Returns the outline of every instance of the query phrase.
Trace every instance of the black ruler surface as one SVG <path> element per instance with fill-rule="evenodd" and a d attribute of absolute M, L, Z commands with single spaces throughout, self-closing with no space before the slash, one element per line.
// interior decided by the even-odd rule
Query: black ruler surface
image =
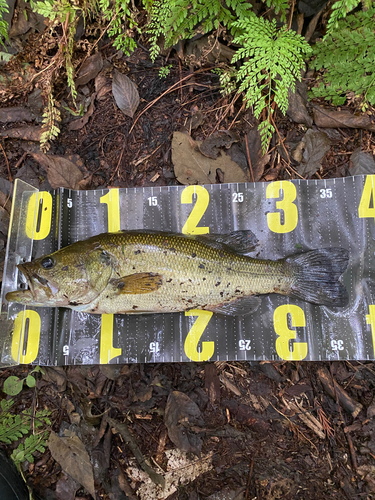
<path fill-rule="evenodd" d="M 375 330 L 375 176 L 357 176 L 338 179 L 263 183 L 254 183 L 78 191 L 63 189 L 51 192 L 40 192 L 17 180 L 2 291 L 2 312 L 15 321 L 12 335 L 0 334 L 1 364 L 30 363 L 45 365 L 222 360 L 338 360 L 374 360 Z M 260 242 L 252 256 L 275 260 L 301 251 L 338 246 L 350 250 L 350 262 L 343 279 L 350 296 L 348 308 L 330 308 L 276 295 L 263 296 L 260 308 L 254 314 L 244 317 L 227 317 L 197 310 L 176 314 L 97 316 L 61 308 L 26 308 L 17 304 L 9 304 L 4 299 L 6 293 L 23 285 L 15 264 L 49 253 L 72 243 L 100 233 L 122 229 L 149 229 L 188 234 L 228 233 L 234 230 L 251 229 Z"/>

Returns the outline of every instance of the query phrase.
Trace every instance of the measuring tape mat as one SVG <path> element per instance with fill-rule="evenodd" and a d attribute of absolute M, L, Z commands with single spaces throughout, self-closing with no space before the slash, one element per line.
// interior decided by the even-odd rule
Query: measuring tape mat
<path fill-rule="evenodd" d="M 11 335 L 0 334 L 1 364 L 26 363 L 51 365 L 237 360 L 374 360 L 375 332 L 375 176 L 356 176 L 339 179 L 189 186 L 156 187 L 86 191 L 58 190 L 51 192 L 40 192 L 19 181 L 14 198 L 2 294 L 2 308 L 7 317 L 15 321 Z M 131 315 L 92 315 L 61 308 L 32 308 L 4 301 L 5 294 L 20 287 L 22 276 L 15 267 L 17 263 L 44 255 L 77 241 L 105 232 L 113 232 L 122 229 L 148 229 L 196 235 L 211 233 L 225 234 L 235 230 L 251 229 L 259 241 L 254 257 L 275 260 L 298 252 L 335 246 L 349 249 L 350 261 L 343 280 L 350 297 L 349 306 L 342 308 L 329 308 L 278 295 L 265 295 L 256 313 L 241 317 L 227 317 L 207 311 L 191 310 L 184 313 Z"/>

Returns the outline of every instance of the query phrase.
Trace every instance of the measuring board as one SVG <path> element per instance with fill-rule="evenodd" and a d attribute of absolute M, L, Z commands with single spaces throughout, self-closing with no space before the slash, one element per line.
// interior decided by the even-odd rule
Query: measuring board
<path fill-rule="evenodd" d="M 375 176 L 356 176 L 338 179 L 285 181 L 197 186 L 179 186 L 77 191 L 62 188 L 51 192 L 41 192 L 21 181 L 16 181 L 2 290 L 2 316 L 14 321 L 13 331 L 0 331 L 0 360 L 3 365 L 22 363 L 52 365 L 198 361 L 211 360 L 374 360 L 375 327 Z M 275 260 L 302 251 L 336 246 L 348 249 L 350 253 L 349 265 L 343 280 L 351 299 L 346 308 L 328 308 L 274 294 L 262 296 L 261 305 L 255 313 L 242 317 L 228 317 L 206 311 L 192 310 L 184 313 L 125 315 L 92 315 L 61 308 L 35 308 L 7 302 L 4 298 L 7 292 L 25 286 L 15 264 L 50 253 L 72 243 L 101 233 L 122 229 L 148 229 L 189 234 L 225 234 L 235 230 L 251 229 L 260 242 L 251 256 Z"/>

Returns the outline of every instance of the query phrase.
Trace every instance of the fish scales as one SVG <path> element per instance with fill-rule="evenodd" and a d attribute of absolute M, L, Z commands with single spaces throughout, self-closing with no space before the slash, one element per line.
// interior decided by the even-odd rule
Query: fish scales
<path fill-rule="evenodd" d="M 29 289 L 10 292 L 6 295 L 6 300 L 34 306 L 68 307 L 80 311 L 94 313 L 141 313 L 174 312 L 192 309 L 204 309 L 223 314 L 236 315 L 250 314 L 260 302 L 254 295 L 276 293 L 287 295 L 321 305 L 344 306 L 348 300 L 346 289 L 340 280 L 348 265 L 348 251 L 342 248 L 330 248 L 314 250 L 276 261 L 255 259 L 242 254 L 248 247 L 249 232 L 243 231 L 218 236 L 215 242 L 212 235 L 189 237 L 153 231 L 122 231 L 95 236 L 84 241 L 75 243 L 52 254 L 17 266 L 26 278 Z"/>
<path fill-rule="evenodd" d="M 115 311 L 130 312 L 165 312 L 178 311 L 194 308 L 212 309 L 217 305 L 244 296 L 270 293 L 289 289 L 293 277 L 288 275 L 283 262 L 262 261 L 211 247 L 198 240 L 183 237 L 148 234 L 115 234 L 101 239 L 101 246 L 115 257 L 116 266 L 113 277 L 118 277 L 151 272 L 163 275 L 162 286 L 153 292 L 146 294 L 128 294 L 118 293 L 109 285 L 92 305 L 91 312 L 111 312 Z"/>

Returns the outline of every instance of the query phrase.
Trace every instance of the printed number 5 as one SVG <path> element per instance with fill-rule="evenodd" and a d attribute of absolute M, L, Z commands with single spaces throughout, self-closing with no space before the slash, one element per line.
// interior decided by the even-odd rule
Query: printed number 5
<path fill-rule="evenodd" d="M 267 213 L 267 222 L 270 230 L 276 233 L 287 233 L 292 231 L 296 228 L 298 220 L 298 212 L 297 207 L 293 202 L 295 201 L 297 194 L 296 189 L 294 184 L 288 181 L 276 181 L 268 185 L 266 192 L 267 199 L 274 198 L 278 198 L 282 197 L 282 199 L 276 202 L 276 209 L 280 210 L 280 212 Z"/>

